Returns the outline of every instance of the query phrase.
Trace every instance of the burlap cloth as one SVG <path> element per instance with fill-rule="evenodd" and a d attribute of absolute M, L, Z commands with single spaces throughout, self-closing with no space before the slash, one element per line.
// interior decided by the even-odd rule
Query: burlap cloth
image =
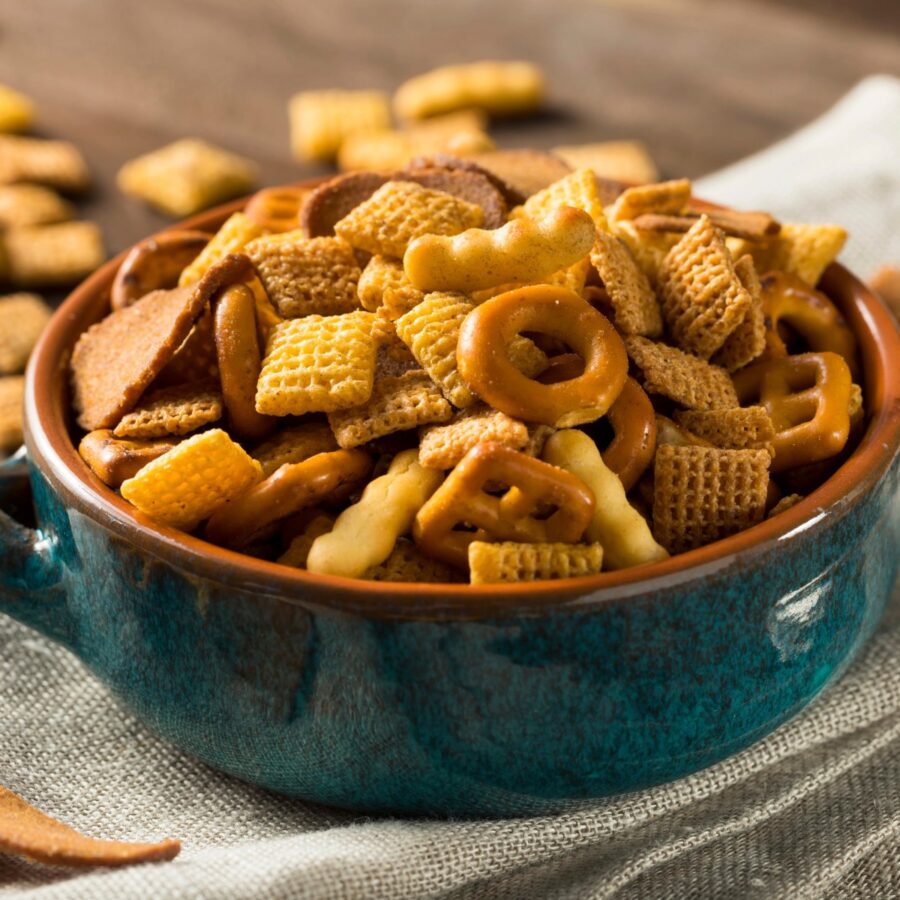
<path fill-rule="evenodd" d="M 72 875 L 0 857 L 0 897 L 37 893 L 43 898 L 134 897 L 237 898 L 304 897 L 679 898 L 900 898 L 900 591 L 875 637 L 843 679 L 804 713 L 752 748 L 712 768 L 670 785 L 597 803 L 576 813 L 528 820 L 481 822 L 434 822 L 363 818 L 280 798 L 212 771 L 162 742 L 114 705 L 106 692 L 71 655 L 7 619 L 0 619 L 0 781 L 54 815 L 94 835 L 144 840 L 169 835 L 183 839 L 184 853 L 175 863 Z M 843 222 L 854 235 L 843 258 L 863 276 L 887 259 L 900 263 L 900 83 L 880 77 L 863 83 L 824 118 L 775 148 L 708 179 L 697 188 L 708 197 L 796 219 Z"/>

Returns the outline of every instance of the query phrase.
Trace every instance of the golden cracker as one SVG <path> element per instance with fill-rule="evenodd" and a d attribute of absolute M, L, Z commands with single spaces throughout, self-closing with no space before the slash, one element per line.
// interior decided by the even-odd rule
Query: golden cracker
<path fill-rule="evenodd" d="M 600 573 L 602 567 L 603 549 L 600 544 L 530 543 L 501 542 L 494 543 L 475 541 L 469 545 L 468 552 L 471 584 L 512 583 L 568 578 Z"/>

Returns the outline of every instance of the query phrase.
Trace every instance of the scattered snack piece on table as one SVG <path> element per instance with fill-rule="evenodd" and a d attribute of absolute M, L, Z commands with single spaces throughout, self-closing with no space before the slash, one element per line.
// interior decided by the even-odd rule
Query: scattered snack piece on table
<path fill-rule="evenodd" d="M 343 143 L 351 135 L 381 131 L 390 128 L 390 108 L 387 94 L 379 91 L 326 90 L 300 92 L 292 97 L 289 104 L 291 146 L 294 156 L 300 160 L 331 160 L 335 158 Z"/>
<path fill-rule="evenodd" d="M 0 84 L 0 133 L 11 133 L 27 131 L 32 125 L 34 118 L 34 106 L 31 100 L 23 94 L 6 85 Z"/>
<path fill-rule="evenodd" d="M 610 141 L 583 145 L 570 145 L 554 147 L 552 152 L 574 169 L 587 167 L 603 178 L 626 183 L 639 184 L 657 182 L 659 172 L 645 145 L 638 141 Z"/>
<path fill-rule="evenodd" d="M 12 228 L 0 234 L 0 253 L 6 256 L 6 277 L 11 284 L 20 287 L 40 287 L 65 286 L 78 281 L 98 268 L 106 259 L 101 232 L 96 224 L 84 220 L 47 225 Z"/>
<path fill-rule="evenodd" d="M 86 191 L 90 185 L 90 175 L 85 161 L 79 150 L 70 142 L 6 135 L 0 135 L 0 184 L 34 183 L 54 188 L 65 193 L 80 194 Z"/>
<path fill-rule="evenodd" d="M 11 452 L 21 445 L 23 438 L 22 409 L 24 398 L 24 376 L 0 376 L 0 452 Z"/>
<path fill-rule="evenodd" d="M 27 293 L 19 293 L 0 297 L 0 376 L 24 372 L 29 356 L 52 313 L 50 309 L 38 295 Z"/>
<path fill-rule="evenodd" d="M 0 187 L 0 230 L 22 227 L 52 224 L 67 221 L 74 217 L 74 206 L 50 188 L 34 184 L 10 184 Z"/>

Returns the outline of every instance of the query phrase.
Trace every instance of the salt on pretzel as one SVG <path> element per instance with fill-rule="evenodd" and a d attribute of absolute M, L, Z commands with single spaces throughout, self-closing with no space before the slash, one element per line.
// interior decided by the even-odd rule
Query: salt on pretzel
<path fill-rule="evenodd" d="M 537 220 L 526 218 L 516 219 L 497 229 L 470 229 L 454 236 L 422 235 L 409 245 L 404 256 L 404 271 L 414 287 L 424 291 L 454 291 L 469 293 L 508 283 L 534 283 L 585 258 L 593 246 L 596 230 L 593 220 L 586 212 L 572 207 L 561 207 Z"/>
<path fill-rule="evenodd" d="M 654 539 L 646 521 L 628 502 L 621 480 L 606 466 L 596 445 L 589 436 L 578 430 L 566 429 L 557 432 L 548 439 L 541 457 L 547 462 L 576 476 L 589 487 L 595 498 L 593 517 L 586 530 L 584 540 L 601 544 L 604 549 L 604 564 L 606 568 L 619 569 L 665 559 L 669 554 Z"/>
<path fill-rule="evenodd" d="M 574 292 L 555 286 L 538 285 L 516 289 L 494 297 L 473 310 L 462 324 L 457 350 L 457 363 L 463 379 L 476 394 L 492 406 L 515 418 L 556 427 L 567 427 L 592 421 L 605 414 L 623 389 L 628 366 L 624 345 L 610 322 Z M 586 362 L 584 372 L 578 377 L 554 384 L 543 384 L 525 375 L 510 362 L 507 349 L 511 341 L 523 331 L 546 334 L 567 344 Z"/>
<path fill-rule="evenodd" d="M 312 572 L 359 578 L 371 567 L 382 564 L 391 553 L 398 538 L 411 528 L 415 515 L 437 488 L 443 477 L 439 471 L 422 467 L 418 461 L 418 450 L 411 449 L 402 452 L 394 458 L 387 472 L 367 485 L 359 501 L 346 509 L 339 515 L 332 530 L 314 540 L 307 558 L 307 569 Z"/>

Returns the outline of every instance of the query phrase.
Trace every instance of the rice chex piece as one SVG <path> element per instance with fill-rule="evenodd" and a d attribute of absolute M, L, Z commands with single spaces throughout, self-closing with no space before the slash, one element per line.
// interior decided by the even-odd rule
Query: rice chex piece
<path fill-rule="evenodd" d="M 734 534 L 760 522 L 764 518 L 771 457 L 767 451 L 751 449 L 729 449 L 663 444 L 657 450 L 654 469 L 653 530 L 655 538 L 671 553 L 684 552 Z"/>
<path fill-rule="evenodd" d="M 623 337 L 629 356 L 643 374 L 643 385 L 648 392 L 664 396 L 690 409 L 719 409 L 737 407 L 739 403 L 731 378 L 725 370 L 673 347 L 635 335 Z"/>
<path fill-rule="evenodd" d="M 22 410 L 24 398 L 24 376 L 2 376 L 0 380 L 0 451 L 7 451 L 14 450 L 22 444 L 23 436 Z"/>
<path fill-rule="evenodd" d="M 313 314 L 328 316 L 351 312 L 359 307 L 357 289 L 360 276 L 360 269 L 352 248 L 341 239 L 329 237 L 306 238 L 299 230 L 260 238 L 249 243 L 245 250 L 253 262 L 266 293 L 279 315 L 287 319 L 298 318 Z"/>
<path fill-rule="evenodd" d="M 496 543 L 476 541 L 469 544 L 468 553 L 471 584 L 510 583 L 567 578 L 599 573 L 602 567 L 603 549 L 600 544 L 532 543 L 501 542 Z"/>
<path fill-rule="evenodd" d="M 679 179 L 669 181 L 630 187 L 621 194 L 613 205 L 610 215 L 612 221 L 632 220 L 643 214 L 653 213 L 674 215 L 682 211 L 690 200 L 692 189 L 690 179 Z"/>
<path fill-rule="evenodd" d="M 0 135 L 0 184 L 30 183 L 50 186 L 67 193 L 81 193 L 90 186 L 90 176 L 84 159 L 77 147 L 69 142 L 8 135 Z"/>
<path fill-rule="evenodd" d="M 0 297 L 0 375 L 16 374 L 24 371 L 31 352 L 52 314 L 50 309 L 38 295 L 27 293 L 18 293 Z"/>
<path fill-rule="evenodd" d="M 455 568 L 425 555 L 415 544 L 408 540 L 401 538 L 396 543 L 388 558 L 380 565 L 369 568 L 362 577 L 367 580 L 387 582 L 428 583 L 459 583 L 464 581 L 462 574 Z"/>
<path fill-rule="evenodd" d="M 424 299 L 425 294 L 414 287 L 406 276 L 401 260 L 376 254 L 369 261 L 363 270 L 358 283 L 358 294 L 360 303 L 365 310 L 374 311 L 381 309 L 387 318 L 396 319 Z"/>
<path fill-rule="evenodd" d="M 263 229 L 256 223 L 251 220 L 242 212 L 235 212 L 224 222 L 205 247 L 189 265 L 185 267 L 179 278 L 179 287 L 194 283 L 200 279 L 204 273 L 229 254 L 242 252 L 248 243 L 263 234 Z"/>
<path fill-rule="evenodd" d="M 310 549 L 315 540 L 322 535 L 328 533 L 333 529 L 336 517 L 327 512 L 323 511 L 318 513 L 310 520 L 302 531 L 291 542 L 288 548 L 277 560 L 280 564 L 298 568 L 305 569 Z"/>
<path fill-rule="evenodd" d="M 673 337 L 681 348 L 707 359 L 717 350 L 745 318 L 752 303 L 750 295 L 737 276 L 723 235 L 705 215 L 698 220 L 665 257 L 660 274 L 659 285 L 663 317 Z"/>
<path fill-rule="evenodd" d="M 410 242 L 416 238 L 425 234 L 454 235 L 483 224 L 483 212 L 480 207 L 446 193 L 425 188 L 411 182 L 391 181 L 382 186 L 367 200 L 357 206 L 334 226 L 336 234 L 352 246 L 372 253 L 402 258 Z"/>
<path fill-rule="evenodd" d="M 595 173 L 589 168 L 581 168 L 561 178 L 542 190 L 529 197 L 519 212 L 533 219 L 541 219 L 549 213 L 563 206 L 575 207 L 589 213 L 599 230 L 608 230 L 607 221 L 598 192 Z"/>
<path fill-rule="evenodd" d="M 783 497 L 776 503 L 768 513 L 766 518 L 771 518 L 791 508 L 803 499 L 803 495 L 795 493 Z"/>
<path fill-rule="evenodd" d="M 214 383 L 178 385 L 157 390 L 147 394 L 135 409 L 123 416 L 113 432 L 117 438 L 152 439 L 172 435 L 184 435 L 219 420 L 223 413 L 223 401 L 221 392 Z"/>
<path fill-rule="evenodd" d="M 13 228 L 49 224 L 67 221 L 73 218 L 75 213 L 73 205 L 64 199 L 52 189 L 34 184 L 14 184 L 0 187 L 0 229 Z"/>
<path fill-rule="evenodd" d="M 473 446 L 485 441 L 499 443 L 517 450 L 524 448 L 529 441 L 529 432 L 525 424 L 483 404 L 479 404 L 457 414 L 453 420 L 444 425 L 436 425 L 423 429 L 420 437 L 419 462 L 423 467 L 447 470 L 453 468 Z"/>
<path fill-rule="evenodd" d="M 761 257 L 759 268 L 762 272 L 777 270 L 797 275 L 813 287 L 817 284 L 826 267 L 837 258 L 847 239 L 847 231 L 839 225 L 827 224 L 783 224 L 779 233 L 760 253 Z"/>
<path fill-rule="evenodd" d="M 765 318 L 762 299 L 762 289 L 752 257 L 748 254 L 743 254 L 734 264 L 735 273 L 751 298 L 751 302 L 743 320 L 725 340 L 721 347 L 713 356 L 712 361 L 732 372 L 748 364 L 762 354 L 765 348 L 766 339 Z"/>
<path fill-rule="evenodd" d="M 762 406 L 749 406 L 727 409 L 674 411 L 674 418 L 677 424 L 717 447 L 728 449 L 765 449 L 774 455 L 772 444 L 775 434 L 774 424 L 767 410 Z"/>
<path fill-rule="evenodd" d="M 336 451 L 338 447 L 332 431 L 326 421 L 316 420 L 302 423 L 297 426 L 283 429 L 267 439 L 251 451 L 251 456 L 260 462 L 264 476 L 268 477 L 283 465 L 298 463 L 320 453 Z"/>
<path fill-rule="evenodd" d="M 357 311 L 333 316 L 312 315 L 279 323 L 271 330 L 258 384 L 256 407 L 258 412 L 277 416 L 300 415 L 310 412 L 327 412 L 356 406 L 369 400 L 373 387 L 377 342 L 373 332 L 373 314 Z"/>
<path fill-rule="evenodd" d="M 365 403 L 355 407 L 329 413 L 328 420 L 340 447 L 344 449 L 351 449 L 388 434 L 411 429 L 421 425 L 448 421 L 453 415 L 452 408 L 431 379 L 423 371 L 410 371 L 396 376 L 387 376 L 376 379 L 371 397 Z"/>
<path fill-rule="evenodd" d="M 23 287 L 66 286 L 78 281 L 99 267 L 106 259 L 101 231 L 94 222 L 73 221 L 54 224 L 16 228 L 3 233 L 2 242 L 6 257 L 7 277 L 11 283 Z"/>

